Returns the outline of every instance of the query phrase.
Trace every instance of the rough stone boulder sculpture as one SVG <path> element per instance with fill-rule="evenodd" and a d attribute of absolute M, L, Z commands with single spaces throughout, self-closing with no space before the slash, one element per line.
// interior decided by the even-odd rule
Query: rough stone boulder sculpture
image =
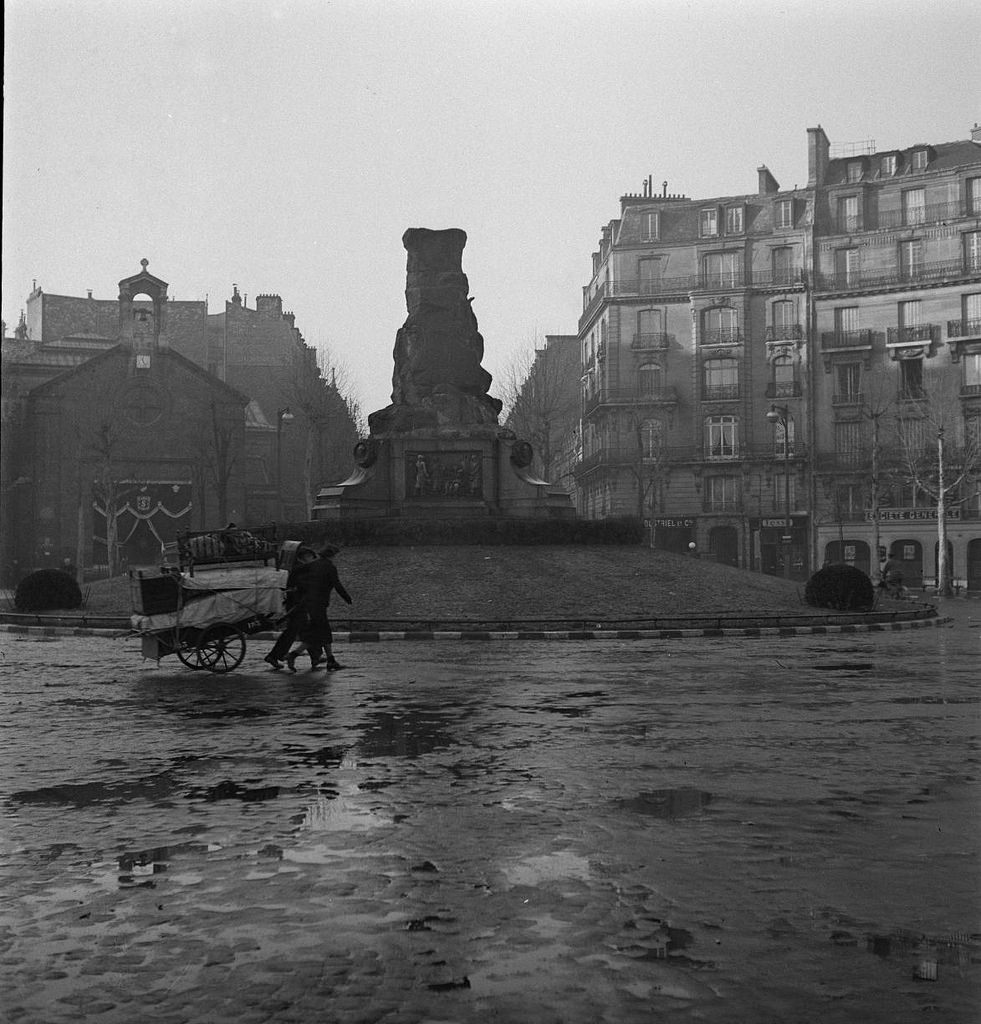
<path fill-rule="evenodd" d="M 496 426 L 502 403 L 488 394 L 492 376 L 482 368 L 483 342 L 468 296 L 468 279 L 462 271 L 462 252 L 468 238 L 462 229 L 433 230 L 418 228 L 406 230 L 402 240 L 407 253 L 406 298 L 408 317 L 398 332 L 395 341 L 392 404 L 368 416 L 372 436 L 421 430 L 464 430 Z"/>

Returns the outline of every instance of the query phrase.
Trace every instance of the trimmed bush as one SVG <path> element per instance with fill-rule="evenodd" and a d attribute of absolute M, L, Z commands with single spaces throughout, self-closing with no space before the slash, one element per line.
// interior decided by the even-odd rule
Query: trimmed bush
<path fill-rule="evenodd" d="M 350 547 L 374 546 L 474 545 L 479 546 L 510 545 L 632 545 L 644 543 L 647 536 L 640 518 L 625 518 L 598 520 L 560 519 L 516 519 L 488 517 L 481 518 L 433 520 L 429 519 L 397 518 L 327 520 L 277 525 L 278 540 L 297 540 L 314 545 L 329 543 Z"/>
<path fill-rule="evenodd" d="M 19 611 L 28 612 L 79 608 L 82 604 L 82 593 L 74 577 L 61 570 L 43 569 L 30 574 L 19 583 L 16 589 L 14 599 L 15 608 Z"/>
<path fill-rule="evenodd" d="M 859 611 L 871 609 L 874 604 L 874 589 L 871 580 L 864 572 L 852 566 L 842 563 L 829 565 L 814 573 L 806 583 L 804 594 L 806 603 L 812 607 L 825 608 L 841 611 Z"/>

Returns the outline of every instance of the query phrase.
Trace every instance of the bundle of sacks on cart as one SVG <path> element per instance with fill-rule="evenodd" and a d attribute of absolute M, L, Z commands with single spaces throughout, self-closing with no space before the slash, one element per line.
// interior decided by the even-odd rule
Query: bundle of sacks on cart
<path fill-rule="evenodd" d="M 201 562 L 214 560 L 218 561 L 231 557 L 261 557 L 271 551 L 271 545 L 269 541 L 246 530 L 235 529 L 195 535 L 188 538 L 185 543 L 186 548 L 195 561 Z"/>

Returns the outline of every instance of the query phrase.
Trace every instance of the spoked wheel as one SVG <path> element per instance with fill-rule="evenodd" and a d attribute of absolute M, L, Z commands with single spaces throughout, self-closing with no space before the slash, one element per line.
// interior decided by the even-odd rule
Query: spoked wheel
<path fill-rule="evenodd" d="M 178 647 L 176 652 L 181 662 L 186 666 L 195 670 L 202 668 L 199 659 L 198 648 L 195 646 Z"/>
<path fill-rule="evenodd" d="M 246 648 L 245 637 L 237 627 L 229 624 L 216 624 L 205 629 L 198 640 L 197 651 L 197 667 L 216 673 L 226 673 L 235 669 L 243 660 Z"/>

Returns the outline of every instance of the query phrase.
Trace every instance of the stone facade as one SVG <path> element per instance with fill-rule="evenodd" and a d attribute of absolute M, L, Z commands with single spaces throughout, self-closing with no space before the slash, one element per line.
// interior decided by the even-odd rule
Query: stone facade
<path fill-rule="evenodd" d="M 621 197 L 621 216 L 603 229 L 579 323 L 583 413 L 582 455 L 576 469 L 579 512 L 590 517 L 643 514 L 657 546 L 706 552 L 721 561 L 767 572 L 782 572 L 788 551 L 792 575 L 802 578 L 830 557 L 876 569 L 867 516 L 875 505 L 869 489 L 868 398 L 873 381 L 894 434 L 898 420 L 925 417 L 923 401 L 910 405 L 910 384 L 930 375 L 951 411 L 950 432 L 961 449 L 977 434 L 981 384 L 981 139 L 835 156 L 822 128 L 808 130 L 808 186 L 782 191 L 767 167 L 759 167 L 756 193 L 699 200 L 656 192 L 649 178 L 641 194 Z M 927 497 L 903 494 L 895 464 L 892 495 L 879 494 L 890 510 L 881 544 L 912 552 L 909 577 L 936 577 L 936 515 L 930 523 Z M 964 479 L 950 517 L 953 579 L 981 588 L 981 551 L 976 472 Z"/>

